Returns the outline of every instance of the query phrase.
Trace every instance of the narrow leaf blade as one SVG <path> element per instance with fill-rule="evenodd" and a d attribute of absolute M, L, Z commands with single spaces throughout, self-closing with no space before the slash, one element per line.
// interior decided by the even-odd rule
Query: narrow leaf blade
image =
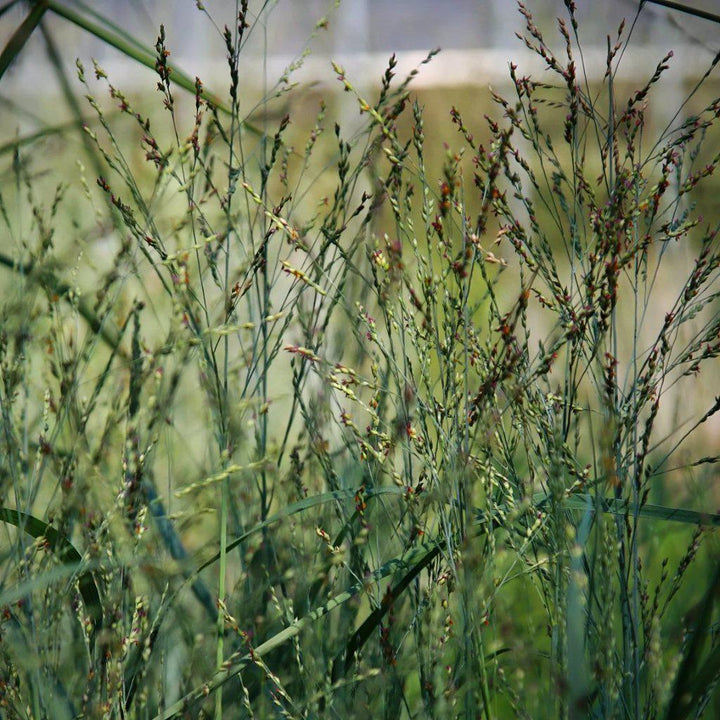
<path fill-rule="evenodd" d="M 10 38 L 0 54 L 0 79 L 8 68 L 20 53 L 31 35 L 40 22 L 44 14 L 48 8 L 48 0 L 35 3 L 25 19 Z"/>

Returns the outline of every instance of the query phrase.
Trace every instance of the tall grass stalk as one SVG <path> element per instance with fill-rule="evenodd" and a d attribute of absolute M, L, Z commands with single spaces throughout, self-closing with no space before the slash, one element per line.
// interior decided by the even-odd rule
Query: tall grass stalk
<path fill-rule="evenodd" d="M 36 139 L 19 139 L 0 187 L 0 215 L 9 241 L 0 256 L 5 294 L 0 310 L 0 548 L 0 712 L 9 717 L 385 717 L 711 717 L 718 706 L 718 589 L 713 432 L 720 399 L 711 399 L 720 348 L 718 217 L 706 193 L 714 193 L 720 101 L 707 95 L 709 72 L 692 90 L 672 126 L 655 131 L 651 112 L 672 56 L 663 57 L 642 88 L 627 90 L 621 76 L 622 55 L 643 12 L 609 39 L 604 83 L 587 82 L 575 4 L 567 1 L 555 51 L 523 4 L 524 43 L 548 65 L 539 78 L 510 65 L 511 98 L 492 92 L 495 110 L 482 118 L 451 108 L 456 134 L 442 142 L 428 127 L 410 76 L 397 79 L 395 55 L 372 93 L 356 90 L 352 69 L 333 65 L 341 94 L 356 104 L 362 125 L 351 134 L 332 120 L 335 97 L 317 104 L 312 121 L 275 109 L 301 92 L 292 82 L 305 54 L 254 101 L 243 50 L 248 37 L 272 21 L 273 4 L 241 2 L 234 26 L 217 31 L 228 58 L 228 97 L 174 71 L 163 27 L 152 55 L 94 15 L 78 23 L 157 71 L 157 109 L 126 96 L 96 63 L 77 62 L 78 78 L 94 119 L 83 130 L 100 170 L 91 180 L 80 162 L 75 181 L 48 188 Z M 38 2 L 0 59 L 1 75 L 47 12 L 65 6 Z"/>

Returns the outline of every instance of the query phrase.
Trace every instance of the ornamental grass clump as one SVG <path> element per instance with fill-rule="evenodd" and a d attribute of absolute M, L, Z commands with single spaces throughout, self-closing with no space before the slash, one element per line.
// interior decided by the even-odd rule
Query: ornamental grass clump
<path fill-rule="evenodd" d="M 510 65 L 512 95 L 491 94 L 496 108 L 483 117 L 451 108 L 454 134 L 444 143 L 429 131 L 410 76 L 398 79 L 395 55 L 372 93 L 356 90 L 352 67 L 332 66 L 343 96 L 355 102 L 363 125 L 350 135 L 333 119 L 334 98 L 319 103 L 311 122 L 274 109 L 293 93 L 304 52 L 256 104 L 244 84 L 243 47 L 271 11 L 264 4 L 255 17 L 245 1 L 234 24 L 219 32 L 228 61 L 229 90 L 212 94 L 200 78 L 175 85 L 171 46 L 161 27 L 154 53 L 157 94 L 155 109 L 123 92 L 97 63 L 77 62 L 78 79 L 94 116 L 82 128 L 98 176 L 78 164 L 76 184 L 59 183 L 48 201 L 38 193 L 34 150 L 17 141 L 14 161 L 0 188 L 7 243 L 0 337 L 0 514 L 4 533 L 0 565 L 0 709 L 10 717 L 356 717 L 700 717 L 716 704 L 718 580 L 712 430 L 720 400 L 712 397 L 720 348 L 718 217 L 700 215 L 698 205 L 715 184 L 718 100 L 707 98 L 703 110 L 654 133 L 648 115 L 672 57 L 662 58 L 641 89 L 624 94 L 617 78 L 631 34 L 622 25 L 609 47 L 602 83 L 586 80 L 574 2 L 558 25 L 562 52 L 553 51 L 524 5 L 525 42 L 548 66 L 537 78 Z M 713 64 L 690 97 L 701 99 Z"/>

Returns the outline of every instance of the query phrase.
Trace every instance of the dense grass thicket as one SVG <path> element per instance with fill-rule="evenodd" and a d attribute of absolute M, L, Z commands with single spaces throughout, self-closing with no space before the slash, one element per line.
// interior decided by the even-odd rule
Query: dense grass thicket
<path fill-rule="evenodd" d="M 608 38 L 607 71 L 601 86 L 586 83 L 576 5 L 568 1 L 555 38 L 544 38 L 524 5 L 525 43 L 548 64 L 540 77 L 511 64 L 512 94 L 491 94 L 495 109 L 485 117 L 448 107 L 452 135 L 430 134 L 410 77 L 395 77 L 395 56 L 370 95 L 355 90 L 353 68 L 333 67 L 339 90 L 356 104 L 360 127 L 346 132 L 323 101 L 301 122 L 269 111 L 295 92 L 292 65 L 258 104 L 244 93 L 243 46 L 282 4 L 243 2 L 234 25 L 217 31 L 229 59 L 226 93 L 172 69 L 169 42 L 162 27 L 152 53 L 95 17 L 77 11 L 73 22 L 156 70 L 157 97 L 152 108 L 131 98 L 97 64 L 81 58 L 66 97 L 80 116 L 95 117 L 65 136 L 86 146 L 71 170 L 43 162 L 48 133 L 16 140 L 3 158 L 0 201 L 0 716 L 11 718 L 327 717 L 444 718 L 717 718 L 720 668 L 717 451 L 720 374 L 720 214 L 709 196 L 720 159 L 720 98 L 700 103 L 714 63 L 667 128 L 652 129 L 645 115 L 663 96 L 663 75 L 672 57 L 660 58 L 639 89 L 615 81 L 638 17 Z M 64 3 L 32 3 L 27 19 L 0 57 L 0 76 L 48 11 L 62 14 Z M 430 172 L 429 156 L 442 158 L 440 174 Z M 198 21 L 212 21 L 198 2 Z"/>

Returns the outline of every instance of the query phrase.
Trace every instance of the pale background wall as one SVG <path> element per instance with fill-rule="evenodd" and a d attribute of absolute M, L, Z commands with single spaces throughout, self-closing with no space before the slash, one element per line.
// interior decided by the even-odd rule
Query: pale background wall
<path fill-rule="evenodd" d="M 440 47 L 445 50 L 470 51 L 468 63 L 474 63 L 472 51 L 492 51 L 476 74 L 477 83 L 492 81 L 495 74 L 506 75 L 508 59 L 522 57 L 522 46 L 513 34 L 523 27 L 514 0 L 343 0 L 337 11 L 328 0 L 277 0 L 269 14 L 267 28 L 257 27 L 249 43 L 246 56 L 266 54 L 285 60 L 300 52 L 318 19 L 331 9 L 329 31 L 319 33 L 313 44 L 314 56 L 322 58 L 370 53 L 385 57 L 394 50 L 400 54 Z M 207 74 L 224 65 L 224 51 L 218 30 L 197 9 L 194 0 L 95 0 L 87 5 L 132 33 L 141 42 L 153 46 L 161 22 L 165 24 L 174 60 L 191 74 Z M 671 47 L 686 55 L 683 72 L 693 74 L 699 66 L 705 67 L 720 46 L 718 25 L 654 5 L 647 5 L 635 30 L 634 46 L 652 45 L 649 61 Z M 47 23 L 57 38 L 69 67 L 77 55 L 89 64 L 90 57 L 127 71 L 127 81 L 139 80 L 137 68 L 131 63 L 124 63 L 119 54 L 60 18 L 47 15 Z M 606 33 L 614 33 L 621 17 L 633 18 L 639 0 L 576 0 L 585 47 L 595 46 L 604 54 Z M 52 91 L 53 80 L 40 34 L 32 38 L 21 59 L 0 82 L 0 94 Z M 565 13 L 562 0 L 526 0 L 540 28 L 558 44 L 554 18 Z M 433 83 L 466 81 L 462 66 L 462 54 L 455 52 L 450 63 L 439 58 L 441 70 L 433 75 Z M 236 4 L 227 0 L 207 0 L 204 5 L 220 29 L 225 23 L 232 25 Z M 4 43 L 28 11 L 22 6 L 0 17 L 0 42 Z M 720 0 L 694 0 L 686 4 L 720 13 Z M 627 70 L 638 69 L 637 63 L 626 63 Z M 251 2 L 252 9 L 260 3 Z"/>

